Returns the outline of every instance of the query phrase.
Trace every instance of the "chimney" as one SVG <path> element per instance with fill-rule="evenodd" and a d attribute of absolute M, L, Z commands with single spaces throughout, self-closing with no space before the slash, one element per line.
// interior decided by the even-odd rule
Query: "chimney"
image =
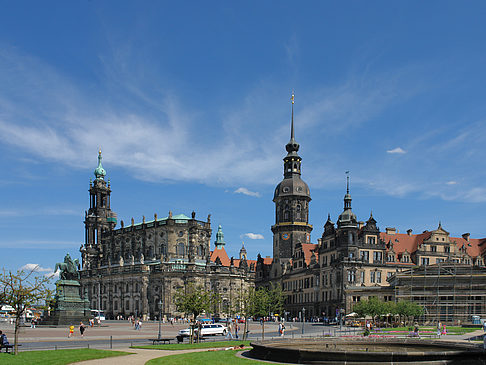
<path fill-rule="evenodd" d="M 408 229 L 407 231 L 407 235 L 410 236 L 412 235 L 413 230 L 412 229 Z"/>
<path fill-rule="evenodd" d="M 396 228 L 388 227 L 386 229 L 386 234 L 393 235 L 395 235 L 397 232 Z"/>
<path fill-rule="evenodd" d="M 469 242 L 470 234 L 471 233 L 464 233 L 463 235 L 462 233 L 462 238 Z"/>
<path fill-rule="evenodd" d="M 364 222 L 363 221 L 359 221 L 358 224 L 358 229 L 362 229 L 364 225 Z"/>

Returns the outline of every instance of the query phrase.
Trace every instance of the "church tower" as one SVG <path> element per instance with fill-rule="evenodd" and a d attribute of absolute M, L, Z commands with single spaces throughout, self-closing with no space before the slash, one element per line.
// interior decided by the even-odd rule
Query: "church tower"
<path fill-rule="evenodd" d="M 111 195 L 110 182 L 105 181 L 106 172 L 102 165 L 102 157 L 101 150 L 99 150 L 98 161 L 98 165 L 94 172 L 95 180 L 90 182 L 90 187 L 89 191 L 90 197 L 90 208 L 85 214 L 85 243 L 81 250 L 83 262 L 83 267 L 97 265 L 101 260 L 103 255 L 101 243 L 102 234 L 115 228 L 117 221 L 117 215 L 110 209 L 110 193 Z"/>
<path fill-rule="evenodd" d="M 309 203 L 311 199 L 308 185 L 301 178 L 301 158 L 298 154 L 299 146 L 295 139 L 294 132 L 293 107 L 294 109 L 294 95 L 292 92 L 291 105 L 292 103 L 291 122 L 291 136 L 289 141 L 286 146 L 287 156 L 283 159 L 284 163 L 284 178 L 276 187 L 273 200 L 276 210 L 276 223 L 272 226 L 273 238 L 273 253 L 274 261 L 285 261 L 291 259 L 297 243 L 309 243 L 312 226 L 308 224 L 309 212 Z"/>

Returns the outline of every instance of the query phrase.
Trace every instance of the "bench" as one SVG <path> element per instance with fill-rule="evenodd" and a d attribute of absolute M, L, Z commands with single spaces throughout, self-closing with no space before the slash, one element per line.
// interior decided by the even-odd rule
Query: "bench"
<path fill-rule="evenodd" d="M 149 341 L 152 341 L 154 346 L 157 343 L 163 342 L 164 344 L 168 342 L 170 345 L 170 342 L 174 340 L 174 338 L 161 338 L 159 339 L 149 339 Z"/>
<path fill-rule="evenodd" d="M 4 347 L 5 348 L 5 352 L 8 353 L 9 353 L 9 349 L 13 349 L 15 345 L 16 344 L 10 344 L 6 345 L 0 345 L 0 353 Z M 21 344 L 17 345 L 20 346 L 21 346 Z"/>

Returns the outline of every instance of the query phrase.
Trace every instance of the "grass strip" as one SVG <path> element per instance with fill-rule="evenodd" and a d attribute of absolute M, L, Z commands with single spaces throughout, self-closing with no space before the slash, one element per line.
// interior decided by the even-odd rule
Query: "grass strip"
<path fill-rule="evenodd" d="M 5 353 L 0 353 L 0 364 L 18 365 L 22 364 L 23 365 L 64 365 L 86 360 L 106 358 L 108 357 L 121 356 L 131 354 L 127 352 L 92 349 L 64 349 L 62 350 L 32 351 L 19 352 L 18 355 L 14 355 Z"/>
<path fill-rule="evenodd" d="M 147 349 L 170 350 L 178 350 L 195 349 L 218 348 L 222 348 L 242 345 L 249 346 L 251 341 L 238 341 L 234 340 L 232 341 L 226 341 L 204 342 L 191 344 L 187 343 L 179 344 L 164 344 L 156 345 L 136 346 L 131 347 L 133 348 Z"/>
<path fill-rule="evenodd" d="M 218 351 L 196 352 L 177 355 L 172 355 L 164 357 L 153 359 L 147 362 L 146 365 L 156 365 L 160 364 L 169 365 L 186 365 L 188 364 L 195 365 L 209 364 L 214 365 L 230 365 L 235 364 L 240 365 L 262 364 L 262 362 L 238 357 L 236 355 L 240 350 L 222 350 Z"/>

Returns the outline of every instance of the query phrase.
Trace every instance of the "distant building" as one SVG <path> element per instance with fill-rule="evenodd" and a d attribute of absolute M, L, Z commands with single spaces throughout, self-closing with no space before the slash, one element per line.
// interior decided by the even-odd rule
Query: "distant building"
<path fill-rule="evenodd" d="M 357 302 L 375 296 L 386 302 L 404 299 L 411 300 L 426 306 L 426 313 L 423 319 L 429 321 L 451 321 L 455 318 L 465 321 L 473 314 L 485 315 L 486 283 L 483 279 L 486 239 L 470 239 L 468 233 L 459 238 L 450 237 L 440 223 L 436 230 L 415 234 L 410 229 L 403 235 L 393 228 L 386 228 L 385 232 L 381 232 L 372 213 L 366 222 L 359 221 L 353 211 L 348 175 L 343 211 L 335 224 L 329 215 L 317 244 L 309 242 L 312 226 L 308 224 L 309 214 L 310 190 L 301 177 L 301 157 L 297 154 L 299 147 L 294 135 L 293 102 L 292 97 L 291 139 L 286 145 L 287 155 L 284 159 L 284 179 L 277 185 L 273 199 L 276 210 L 276 223 L 272 226 L 273 238 L 273 260 L 257 260 L 256 286 L 281 285 L 286 296 L 285 309 L 289 317 L 324 317 L 333 318 L 345 313 L 350 313 Z M 451 309 L 444 309 L 447 303 Z"/>
<path fill-rule="evenodd" d="M 167 317 L 183 316 L 175 308 L 173 297 L 177 289 L 185 288 L 188 283 L 195 283 L 220 294 L 223 301 L 219 308 L 213 308 L 216 313 L 229 314 L 238 294 L 254 284 L 254 275 L 256 260 L 247 260 L 246 249 L 242 247 L 239 259 L 227 258 L 222 229 L 219 225 L 214 251 L 210 251 L 211 229 L 210 215 L 205 221 L 196 219 L 196 213 L 192 211 L 191 218 L 183 214 L 174 215 L 170 211 L 167 217 L 160 218 L 155 214 L 153 220 L 147 221 L 144 216 L 141 222 L 135 223 L 133 217 L 128 225 L 121 221 L 121 227 L 116 229 L 117 216 L 111 209 L 111 183 L 105 181 L 106 172 L 102 166 L 101 150 L 98 157 L 98 166 L 94 172 L 96 179 L 90 183 L 90 207 L 85 216 L 85 242 L 80 249 L 82 260 L 81 278 L 82 292 L 87 295 L 93 309 L 103 309 L 107 318 L 131 315 L 154 318 L 159 312 L 159 301 L 162 301 L 162 314 Z"/>

